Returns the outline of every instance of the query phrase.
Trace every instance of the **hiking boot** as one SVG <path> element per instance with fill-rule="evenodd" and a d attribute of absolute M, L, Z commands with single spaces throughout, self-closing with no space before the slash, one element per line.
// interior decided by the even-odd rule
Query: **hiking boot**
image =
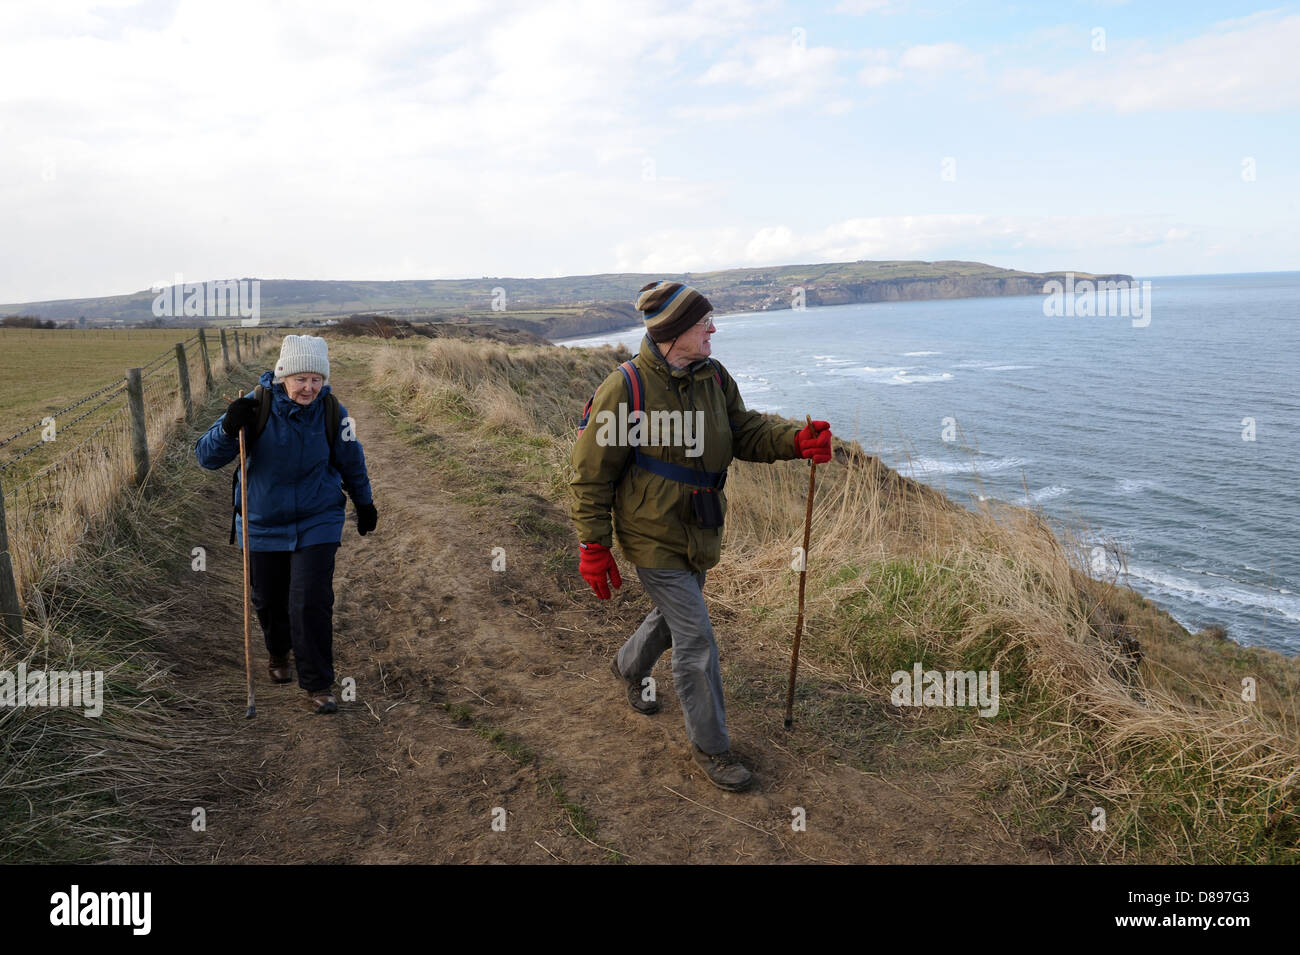
<path fill-rule="evenodd" d="M 286 684 L 291 682 L 290 659 L 287 654 L 283 656 L 270 655 L 268 665 L 268 674 L 272 682 L 276 684 Z"/>
<path fill-rule="evenodd" d="M 730 750 L 717 754 L 707 754 L 692 744 L 692 754 L 696 763 L 701 766 L 710 782 L 716 787 L 725 791 L 734 792 L 745 791 L 752 786 L 754 779 L 753 775 Z"/>
<path fill-rule="evenodd" d="M 314 714 L 328 714 L 337 712 L 338 707 L 335 696 L 327 689 L 312 691 L 307 691 L 310 705 Z"/>
<path fill-rule="evenodd" d="M 645 715 L 651 715 L 660 711 L 660 705 L 657 700 L 646 701 L 642 697 L 642 688 L 639 682 L 629 680 L 618 670 L 617 655 L 611 662 L 611 672 L 626 685 L 628 701 L 634 710 Z"/>

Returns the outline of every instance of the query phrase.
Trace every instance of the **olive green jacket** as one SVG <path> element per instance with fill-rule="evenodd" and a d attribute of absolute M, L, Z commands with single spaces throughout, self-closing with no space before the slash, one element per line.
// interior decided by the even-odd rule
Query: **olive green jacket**
<path fill-rule="evenodd" d="M 631 409 L 624 375 L 616 368 L 596 390 L 587 426 L 576 442 L 569 458 L 577 476 L 569 483 L 573 493 L 571 512 L 580 541 L 612 546 L 611 517 L 625 559 L 641 567 L 704 571 L 719 563 L 722 529 L 699 528 L 690 495 L 694 487 L 631 466 L 616 486 L 633 449 L 616 441 L 617 427 L 600 424 L 618 420 L 620 403 L 624 404 L 623 420 Z M 701 360 L 682 370 L 670 367 L 647 334 L 634 361 L 644 382 L 643 410 L 651 417 L 656 411 L 703 412 L 703 433 L 689 432 L 703 453 L 688 457 L 685 441 L 662 438 L 660 444 L 641 443 L 643 453 L 681 465 L 721 473 L 734 458 L 765 463 L 798 457 L 794 438 L 800 428 L 746 409 L 735 382 L 720 363 Z M 726 513 L 725 491 L 718 492 L 722 511 Z M 698 415 L 690 414 L 693 429 L 701 422 Z M 721 388 L 714 373 L 715 366 L 721 378 Z"/>

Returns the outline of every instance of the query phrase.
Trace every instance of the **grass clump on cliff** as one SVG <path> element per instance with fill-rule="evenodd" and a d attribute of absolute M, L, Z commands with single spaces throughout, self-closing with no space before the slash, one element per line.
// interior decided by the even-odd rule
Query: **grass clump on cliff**
<path fill-rule="evenodd" d="M 926 670 L 998 671 L 999 713 L 991 720 L 941 707 L 923 714 L 932 741 L 963 752 L 980 771 L 990 808 L 1028 838 L 1043 838 L 1080 860 L 1227 863 L 1300 861 L 1300 815 L 1295 804 L 1300 746 L 1294 699 L 1300 673 L 1295 660 L 1188 633 L 1134 592 L 1087 575 L 1082 530 L 1050 525 L 1037 511 L 991 501 L 972 511 L 886 467 L 854 443 L 838 443 L 834 464 L 819 468 L 809 561 L 804 651 L 819 673 L 804 694 L 838 693 L 858 706 L 890 707 L 891 675 L 919 664 Z M 572 541 L 561 517 L 568 507 L 568 456 L 584 401 L 627 351 L 433 341 L 420 348 L 383 347 L 373 355 L 373 373 L 392 410 L 435 431 L 448 420 L 477 434 L 485 450 L 475 461 L 441 464 L 479 488 L 509 462 L 511 494 L 532 494 L 547 503 L 555 560 L 546 567 L 562 571 Z M 737 461 L 726 485 L 730 505 L 722 563 L 710 576 L 710 604 L 734 615 L 745 640 L 787 649 L 794 628 L 797 579 L 790 556 L 802 541 L 808 467 L 802 462 L 756 465 Z M 1241 677 L 1248 670 L 1259 690 L 1255 701 L 1241 699 Z"/>

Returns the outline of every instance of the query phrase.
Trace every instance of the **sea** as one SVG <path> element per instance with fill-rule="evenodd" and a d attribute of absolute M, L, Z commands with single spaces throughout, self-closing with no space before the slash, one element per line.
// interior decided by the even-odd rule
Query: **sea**
<path fill-rule="evenodd" d="M 827 419 L 837 436 L 856 440 L 888 465 L 969 505 L 992 497 L 1032 507 L 1079 530 L 1085 545 L 1083 557 L 1097 576 L 1117 580 L 1150 598 L 1191 631 L 1220 624 L 1235 642 L 1300 654 L 1300 490 L 1295 472 L 1300 450 L 1300 272 L 1142 277 L 1130 292 L 1089 295 L 1086 288 L 1044 295 L 849 305 L 715 316 L 713 355 L 736 379 L 747 407 L 797 418 Z M 644 332 L 636 328 L 560 342 L 571 347 L 623 342 L 635 353 Z"/>

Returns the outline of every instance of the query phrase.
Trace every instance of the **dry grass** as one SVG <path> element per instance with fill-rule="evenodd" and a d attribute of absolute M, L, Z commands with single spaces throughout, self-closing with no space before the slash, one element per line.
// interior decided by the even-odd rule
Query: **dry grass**
<path fill-rule="evenodd" d="M 31 582 L 39 579 L 47 567 L 58 563 L 133 482 L 134 472 L 128 411 L 123 407 L 95 427 L 100 430 L 89 439 L 69 438 L 72 445 L 49 474 L 5 500 L 11 556 L 20 597 L 24 602 Z M 151 462 L 155 462 L 184 420 L 174 359 L 143 380 L 147 442 Z M 193 406 L 200 407 L 209 397 L 197 346 L 188 349 L 187 360 Z M 214 382 L 238 370 L 232 344 L 230 368 L 222 367 L 220 348 L 214 349 Z M 266 335 L 264 351 L 275 341 Z M 251 346 L 243 350 L 248 360 Z"/>
<path fill-rule="evenodd" d="M 888 703 L 892 672 L 913 668 L 999 671 L 1000 707 L 996 719 L 971 718 L 970 712 L 927 711 L 936 742 L 977 755 L 991 804 L 1023 832 L 1036 832 L 1087 860 L 1224 863 L 1297 861 L 1300 819 L 1295 802 L 1300 745 L 1296 717 L 1297 661 L 1187 632 L 1132 591 L 1087 576 L 1085 529 L 1050 525 L 1039 512 L 991 501 L 972 511 L 884 466 L 855 444 L 839 444 L 834 465 L 820 467 L 807 585 L 806 653 L 822 674 L 866 697 Z M 383 349 L 372 365 L 386 393 L 406 416 L 431 421 L 445 415 L 496 440 L 497 451 L 528 445 L 550 472 L 544 493 L 567 508 L 567 459 L 583 402 L 627 351 L 501 346 L 439 339 L 420 349 Z M 797 574 L 790 568 L 802 536 L 809 467 L 800 461 L 761 466 L 737 461 L 727 484 L 729 507 L 723 561 L 710 578 L 710 601 L 740 616 L 748 638 L 787 644 L 794 627 Z M 1241 675 L 1255 677 L 1260 697 L 1250 704 L 1241 700 Z M 1106 812 L 1105 830 L 1091 828 L 1095 807 Z"/>
<path fill-rule="evenodd" d="M 0 670 L 15 671 L 21 662 L 31 669 L 103 672 L 103 714 L 88 718 L 80 708 L 0 707 L 0 863 L 70 861 L 158 861 L 153 839 L 165 829 L 189 825 L 191 808 L 217 803 L 225 783 L 215 778 L 195 779 L 201 749 L 232 744 L 216 738 L 223 713 L 214 701 L 197 699 L 175 689 L 168 667 L 188 652 L 172 643 L 180 615 L 194 616 L 187 541 L 178 551 L 177 529 L 190 527 L 193 502 L 179 490 L 184 472 L 193 470 L 193 428 L 178 429 L 178 405 L 161 403 L 148 414 L 152 465 L 149 483 L 141 490 L 130 486 L 130 474 L 111 458 L 72 473 L 61 488 L 62 504 L 36 523 L 20 510 L 18 523 L 10 522 L 10 539 L 25 566 L 25 631 L 20 642 L 0 643 Z M 199 427 L 217 415 L 225 402 L 214 394 L 206 404 L 196 398 Z M 237 387 L 233 382 L 217 379 L 217 393 Z M 35 542 L 28 534 L 34 526 L 45 536 Z M 201 391 L 201 376 L 191 378 Z"/>
<path fill-rule="evenodd" d="M 1216 653 L 1130 591 L 1088 578 L 1081 570 L 1084 531 L 1054 530 L 1036 512 L 992 503 L 977 512 L 959 508 L 903 481 L 873 458 L 845 454 L 840 467 L 820 469 L 807 595 L 808 637 L 813 652 L 834 665 L 844 681 L 868 695 L 888 698 L 891 674 L 920 662 L 925 669 L 999 670 L 1002 709 L 998 719 L 941 723 L 946 731 L 961 727 L 995 777 L 1019 790 L 1014 813 L 1022 823 L 1048 831 L 1060 841 L 1099 858 L 1215 862 L 1294 861 L 1300 822 L 1294 803 L 1297 777 L 1296 660 L 1229 645 Z M 715 601 L 759 617 L 759 633 L 778 638 L 794 627 L 792 549 L 801 542 L 808 467 L 797 463 L 763 467 L 741 463 L 728 486 L 733 514 Z M 1261 686 L 1259 700 L 1243 703 L 1239 677 L 1244 666 Z M 1094 806 L 1106 810 L 1107 828 L 1099 833 L 1088 828 Z"/>
<path fill-rule="evenodd" d="M 374 356 L 372 371 L 385 389 L 402 400 L 416 419 L 439 413 L 472 421 L 488 430 L 508 434 L 535 435 L 541 432 L 559 434 L 576 425 L 576 417 L 593 389 L 589 382 L 596 372 L 630 356 L 622 349 L 564 349 L 553 346 L 501 345 L 454 339 L 435 339 L 418 348 L 395 346 L 380 348 Z"/>

